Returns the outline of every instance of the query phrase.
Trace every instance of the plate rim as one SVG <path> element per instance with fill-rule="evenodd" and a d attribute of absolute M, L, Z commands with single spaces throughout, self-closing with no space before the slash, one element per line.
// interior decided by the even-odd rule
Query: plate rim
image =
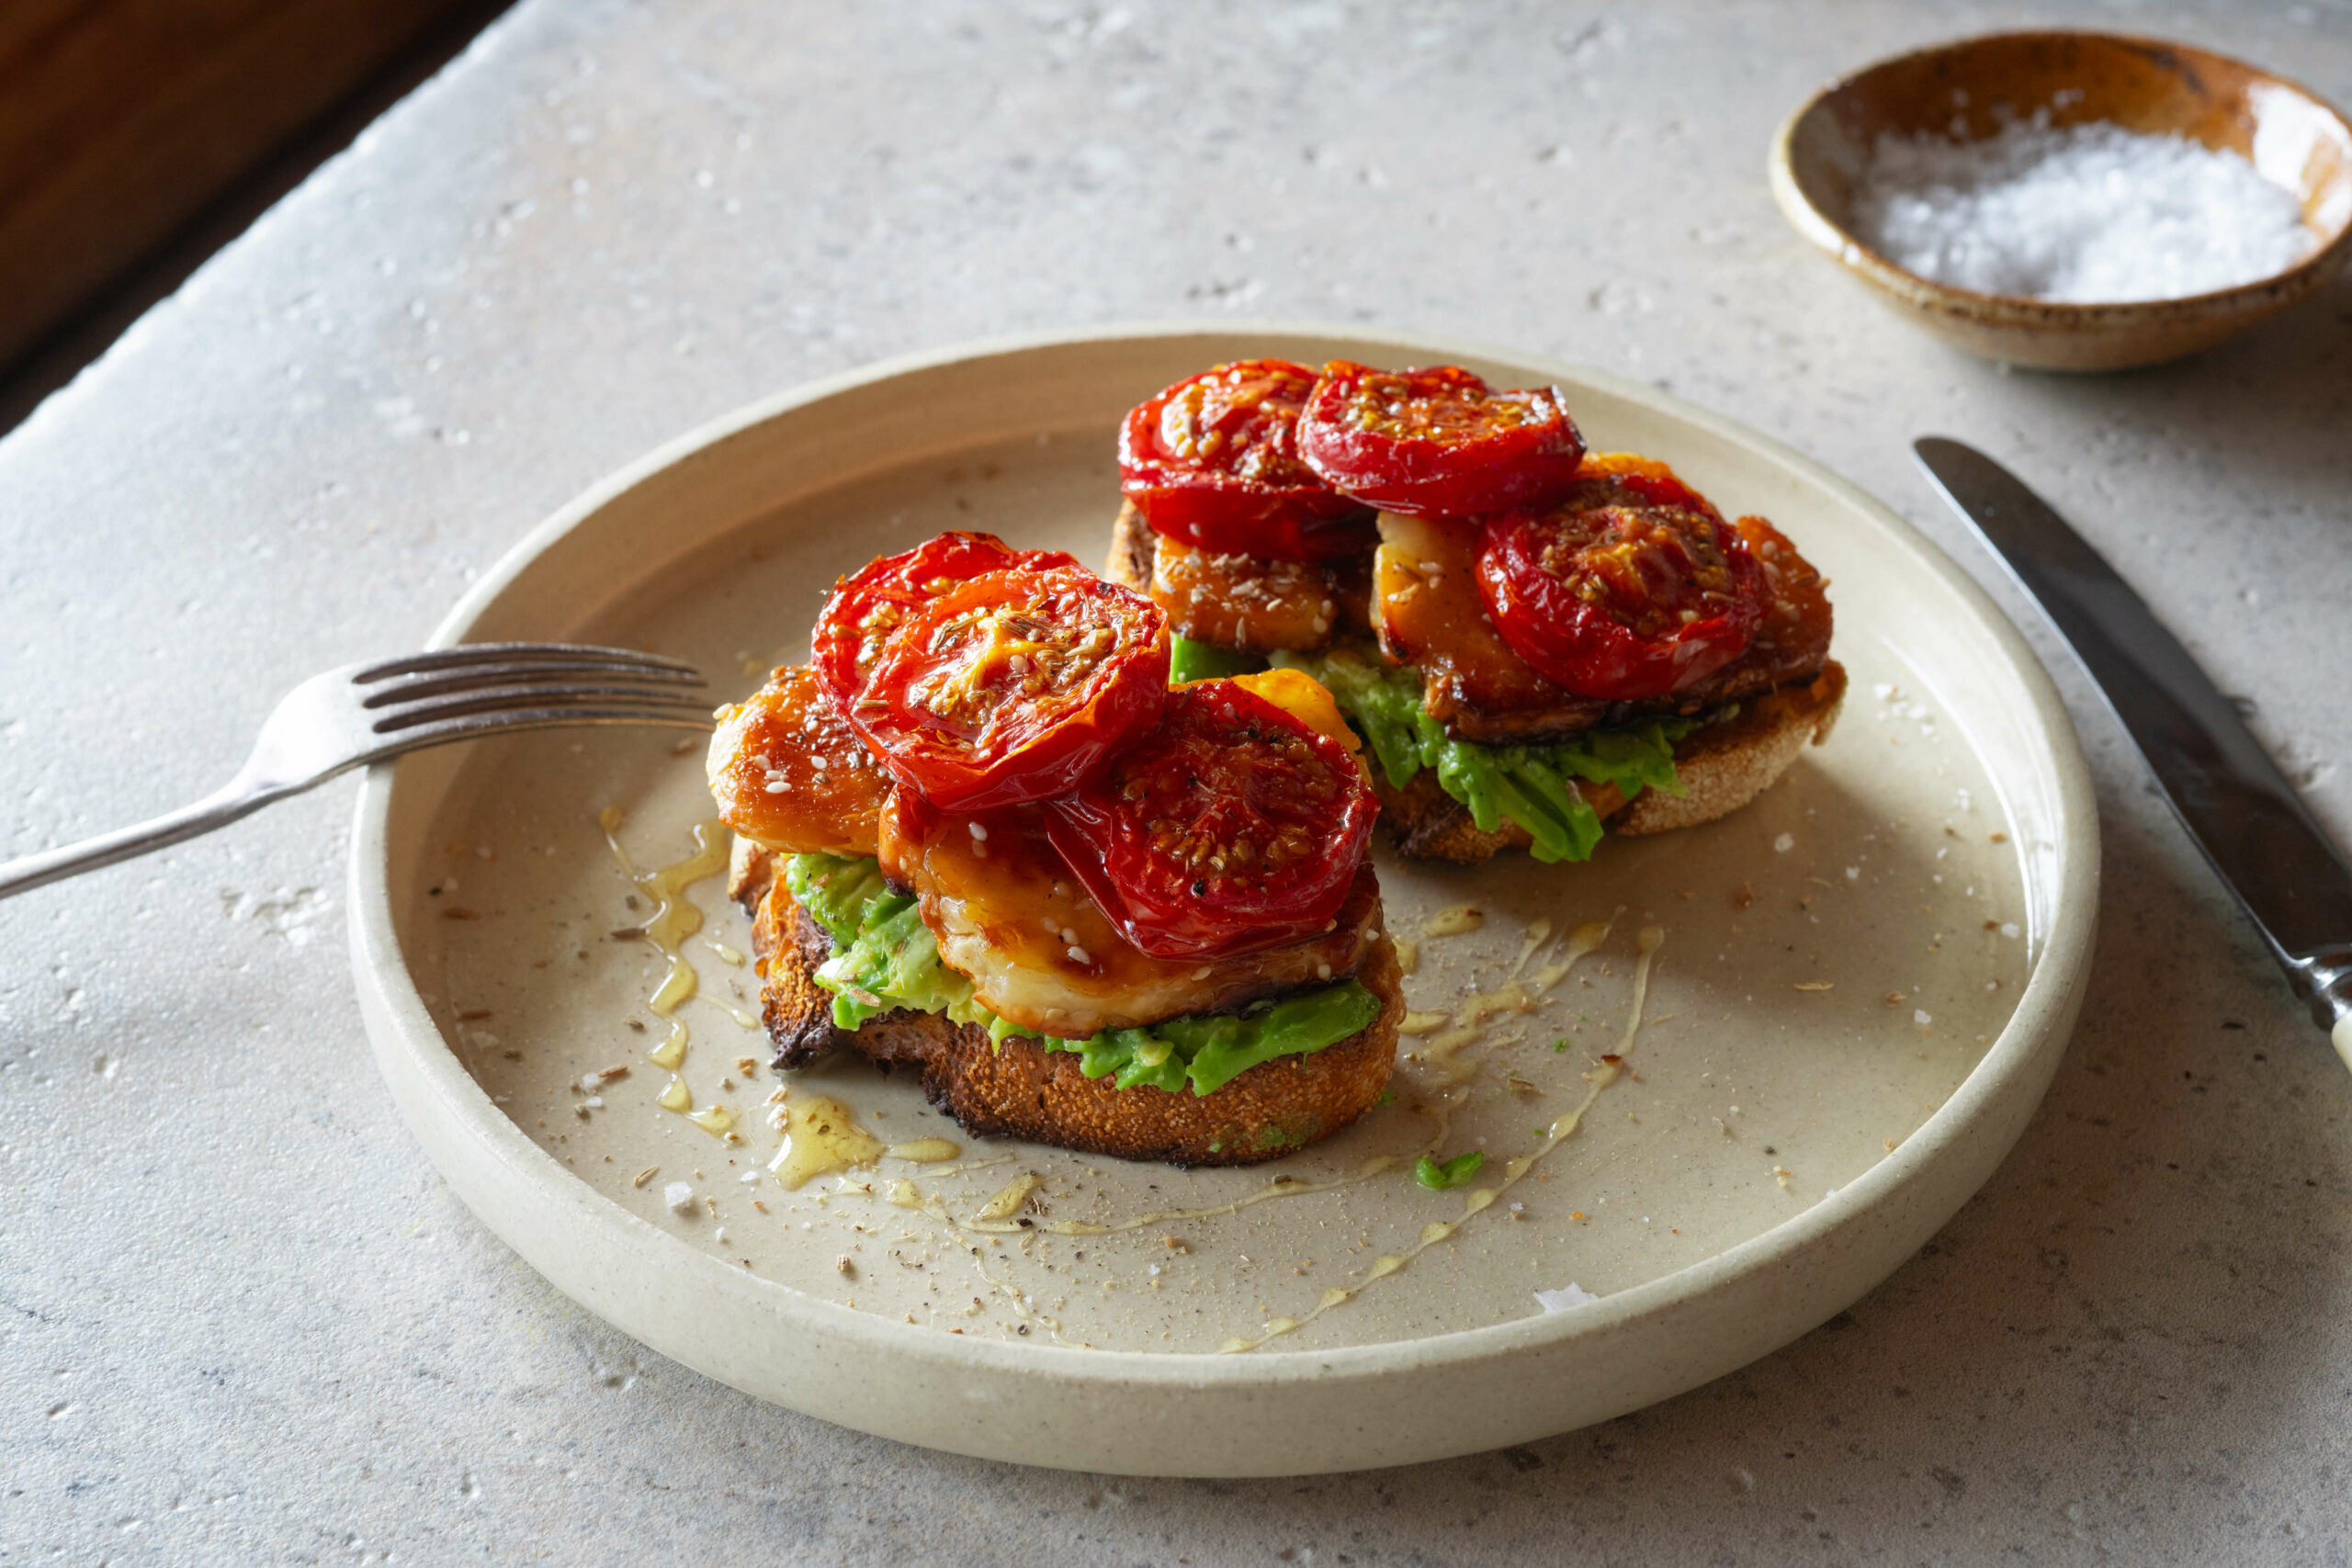
<path fill-rule="evenodd" d="M 1849 505 L 1962 600 L 2021 680 L 2031 703 L 2034 733 L 2055 777 L 2055 914 L 2015 1010 L 1967 1077 L 1908 1139 L 1832 1196 L 1714 1255 L 1578 1308 L 1430 1336 L 1320 1350 L 1270 1347 L 1245 1357 L 1159 1350 L 1101 1350 L 946 1335 L 890 1321 L 736 1270 L 618 1205 L 567 1169 L 498 1107 L 447 1046 L 400 952 L 385 854 L 399 762 L 367 769 L 357 802 L 351 850 L 350 942 L 355 976 L 380 1066 L 430 1159 L 448 1170 L 417 1118 L 434 1108 L 461 1119 L 455 1131 L 561 1210 L 639 1228 L 671 1252 L 662 1262 L 701 1288 L 758 1286 L 769 1307 L 886 1354 L 916 1353 L 940 1367 L 1087 1385 L 1252 1389 L 1311 1379 L 1325 1382 L 1460 1368 L 1523 1352 L 1550 1350 L 1712 1292 L 1856 1223 L 1926 1173 L 2024 1073 L 2041 1072 L 2023 1114 L 1985 1169 L 1998 1166 L 2039 1106 L 2070 1033 L 2095 940 L 2100 829 L 2086 757 L 2055 684 L 2025 637 L 1986 590 L 1899 513 L 1809 456 L 1733 419 L 1616 373 L 1477 342 L 1345 323 L 1239 318 L 1123 322 L 984 337 L 884 359 L 754 400 L 684 431 L 586 488 L 524 535 L 467 588 L 427 640 L 431 649 L 454 645 L 542 555 L 618 497 L 732 436 L 845 392 L 964 361 L 1030 351 L 1129 341 L 1260 335 L 1321 339 L 1526 367 L 1644 406 L 1770 460 Z M 479 1217 L 560 1290 L 578 1298 L 469 1199 Z M 396 1050 L 418 1077 L 407 1086 L 394 1074 Z M 1467 1450 L 1438 1445 L 1403 1459 Z M 999 1448 L 932 1445 L 1006 1457 Z"/>

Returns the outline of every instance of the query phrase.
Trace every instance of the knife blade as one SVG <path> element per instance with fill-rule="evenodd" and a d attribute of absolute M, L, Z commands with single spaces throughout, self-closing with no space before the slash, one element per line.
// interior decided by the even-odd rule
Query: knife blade
<path fill-rule="evenodd" d="M 2243 907 L 2345 1062 L 2352 1068 L 2352 868 L 2225 696 L 2130 586 L 2050 505 L 1995 460 L 1955 440 L 1929 435 L 1913 443 L 1917 457 L 1937 486 L 2066 639 L 2148 764 L 2172 809 L 2222 881 Z"/>

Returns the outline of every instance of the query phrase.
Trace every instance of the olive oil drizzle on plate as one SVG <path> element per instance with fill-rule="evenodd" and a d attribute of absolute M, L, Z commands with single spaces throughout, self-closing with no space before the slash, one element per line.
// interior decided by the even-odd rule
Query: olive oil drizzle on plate
<path fill-rule="evenodd" d="M 696 823 L 692 829 L 696 851 L 675 863 L 639 873 L 616 835 L 626 818 L 621 807 L 614 804 L 602 810 L 596 821 L 625 875 L 656 903 L 653 915 L 626 934 L 639 936 L 664 955 L 669 969 L 646 1004 L 651 1013 L 667 1020 L 699 990 L 699 975 L 685 952 L 685 942 L 704 928 L 706 915 L 685 892 L 690 886 L 726 871 L 731 840 L 729 829 L 715 818 Z M 759 1023 L 741 1008 L 718 1002 L 742 1028 L 756 1029 Z"/>
<path fill-rule="evenodd" d="M 1283 1178 L 1223 1204 L 1152 1211 L 1105 1222 L 1064 1219 L 1042 1223 L 1021 1215 L 1041 1185 L 1026 1174 L 996 1193 L 969 1216 L 961 1216 L 904 1178 L 885 1180 L 877 1195 L 873 1183 L 842 1182 L 843 1192 L 874 1197 L 970 1235 L 1091 1237 L 1231 1214 L 1267 1201 L 1339 1190 L 1370 1180 L 1398 1168 L 1399 1156 L 1379 1155 L 1351 1174 L 1319 1182 Z M 1325 1289 L 1315 1305 L 1301 1316 L 1269 1318 L 1260 1338 L 1229 1337 L 1217 1348 L 1221 1354 L 1250 1351 L 1351 1300 L 1373 1281 L 1401 1270 L 1420 1253 L 1446 1239 L 1528 1174 L 1542 1158 L 1575 1132 L 1600 1092 L 1616 1080 L 1642 1020 L 1652 958 L 1665 937 L 1660 927 L 1641 930 L 1629 1018 L 1620 1048 L 1583 1075 L 1589 1087 L 1581 1103 L 1552 1122 L 1544 1145 L 1508 1162 L 1500 1184 L 1466 1192 L 1462 1219 L 1429 1224 L 1405 1251 L 1375 1258 L 1360 1285 Z M 1462 1051 L 1479 1038 L 1487 1020 L 1501 1012 L 1529 1010 L 1607 939 L 1622 908 L 1606 920 L 1579 924 L 1531 976 L 1527 967 L 1553 936 L 1548 921 L 1532 924 L 1500 987 L 1468 1000 L 1453 1013 L 1433 1015 L 1446 1027 L 1444 1053 L 1430 1064 L 1438 1085 L 1434 1107 L 1422 1107 L 1436 1123 L 1426 1153 L 1438 1153 L 1476 1074 Z M 1021 1306 L 1021 1292 L 980 1268 L 989 1285 Z M 1059 1323 L 1023 1311 L 1058 1339 Z"/>
<path fill-rule="evenodd" d="M 1655 925 L 1642 928 L 1638 939 L 1639 956 L 1633 979 L 1628 1021 L 1617 1051 L 1599 1060 L 1584 1076 L 1589 1087 L 1578 1105 L 1553 1122 L 1542 1145 L 1507 1162 L 1503 1180 L 1493 1187 L 1478 1188 L 1464 1195 L 1464 1213 L 1459 1220 L 1432 1222 L 1424 1226 L 1416 1242 L 1399 1253 L 1379 1257 L 1367 1269 L 1363 1285 L 1327 1288 L 1311 1309 L 1297 1317 L 1279 1316 L 1268 1320 L 1260 1338 L 1232 1337 L 1219 1345 L 1219 1353 L 1246 1353 L 1305 1326 L 1328 1312 L 1353 1299 L 1376 1280 L 1401 1271 L 1428 1248 L 1452 1237 L 1464 1225 L 1525 1178 L 1544 1156 L 1575 1134 L 1599 1096 L 1620 1077 L 1640 1026 L 1653 960 L 1664 939 L 1664 930 Z"/>

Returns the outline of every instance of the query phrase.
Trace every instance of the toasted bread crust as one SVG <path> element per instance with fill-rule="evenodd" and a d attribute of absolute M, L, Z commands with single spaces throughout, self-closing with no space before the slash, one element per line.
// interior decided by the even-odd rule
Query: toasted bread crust
<path fill-rule="evenodd" d="M 1049 1052 L 1020 1036 L 992 1044 L 982 1026 L 952 1024 L 943 1015 L 901 1010 L 880 1015 L 854 1032 L 832 1025 L 831 995 L 815 983 L 812 973 L 830 953 L 831 942 L 771 869 L 763 882 L 745 877 L 738 894 L 755 913 L 753 942 L 763 983 L 763 1011 L 781 1068 L 798 1067 L 845 1045 L 887 1069 L 905 1065 L 920 1072 L 927 1098 L 973 1134 L 1014 1136 L 1086 1152 L 1186 1166 L 1249 1164 L 1273 1158 L 1344 1129 L 1373 1105 L 1388 1083 L 1404 1006 L 1398 961 L 1384 932 L 1371 946 L 1358 979 L 1383 1002 L 1383 1012 L 1365 1031 L 1308 1056 L 1284 1056 L 1250 1068 L 1208 1097 L 1143 1087 L 1126 1089 L 1084 1076 L 1077 1055 Z"/>
<path fill-rule="evenodd" d="M 755 917 L 775 871 L 772 854 L 763 847 L 740 834 L 732 834 L 727 889 L 728 897 Z"/>
<path fill-rule="evenodd" d="M 1146 596 L 1150 592 L 1157 547 L 1156 537 L 1133 502 L 1124 502 L 1113 526 L 1112 544 L 1101 575 Z"/>
<path fill-rule="evenodd" d="M 1676 747 L 1675 762 L 1687 793 L 1679 798 L 1645 790 L 1628 806 L 1611 786 L 1600 791 L 1581 786 L 1613 834 L 1644 835 L 1699 825 L 1737 811 L 1781 777 L 1807 746 L 1826 742 L 1838 713 L 1848 679 L 1842 666 L 1831 660 L 1815 680 L 1786 684 L 1744 704 L 1735 718 L 1694 731 Z M 1398 790 L 1374 770 L 1384 817 L 1400 854 L 1466 864 L 1479 863 L 1508 849 L 1526 849 L 1533 841 L 1524 829 L 1506 819 L 1495 832 L 1479 830 L 1466 807 L 1442 792 L 1432 771 L 1424 769 Z"/>
<path fill-rule="evenodd" d="M 1611 822 L 1611 830 L 1628 836 L 1658 833 L 1711 821 L 1741 808 L 1784 774 L 1807 747 L 1826 744 L 1839 714 L 1848 679 L 1842 665 L 1831 660 L 1812 682 L 1791 682 L 1747 702 L 1734 719 L 1693 732 L 1676 747 L 1676 768 L 1687 789 L 1680 798 L 1645 790 Z"/>

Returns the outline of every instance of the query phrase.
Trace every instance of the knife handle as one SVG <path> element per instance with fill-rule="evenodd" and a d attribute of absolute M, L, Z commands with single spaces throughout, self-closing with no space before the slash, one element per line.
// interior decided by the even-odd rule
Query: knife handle
<path fill-rule="evenodd" d="M 2348 1013 L 2335 1022 L 2331 1032 L 2331 1042 L 2348 1068 L 2352 1068 L 2352 1013 Z"/>

